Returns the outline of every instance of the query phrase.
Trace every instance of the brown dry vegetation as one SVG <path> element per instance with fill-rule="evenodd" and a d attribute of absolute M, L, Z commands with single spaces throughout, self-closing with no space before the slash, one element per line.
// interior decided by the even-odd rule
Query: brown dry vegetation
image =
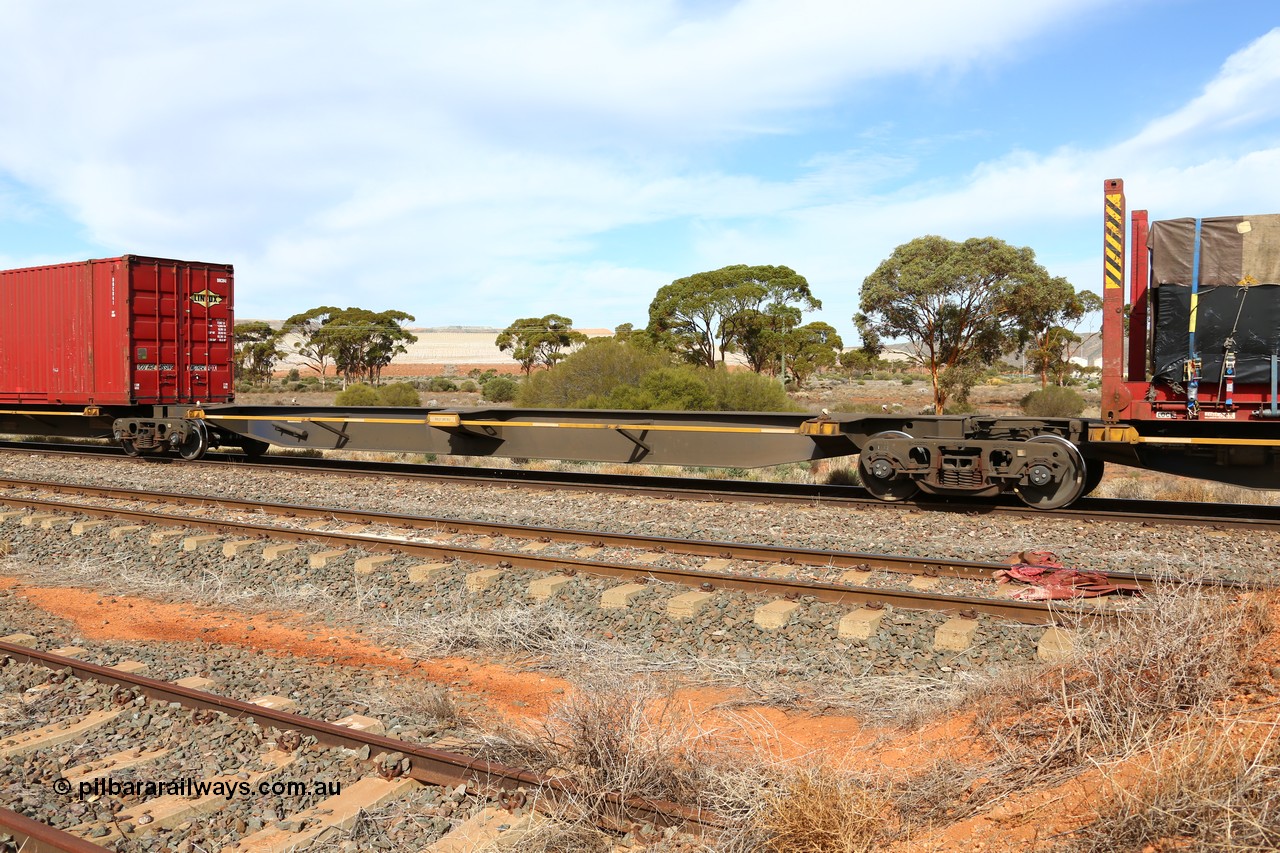
<path fill-rule="evenodd" d="M 570 771 L 587 782 L 580 797 L 557 807 L 562 820 L 580 827 L 606 810 L 603 790 L 697 805 L 725 817 L 729 824 L 713 849 L 726 852 L 851 853 L 872 850 L 970 850 L 980 836 L 986 849 L 1100 850 L 1265 850 L 1280 845 L 1280 738 L 1272 704 L 1254 708 L 1257 691 L 1277 691 L 1266 661 L 1275 656 L 1277 596 L 1257 594 L 1233 601 L 1192 588 L 1162 590 L 1115 626 L 1090 633 L 1069 658 L 959 688 L 911 731 L 893 728 L 843 758 L 828 754 L 784 761 L 731 726 L 707 729 L 700 719 L 674 702 L 670 690 L 650 677 L 594 676 L 577 684 L 546 719 L 512 726 L 485 740 L 489 756 L 552 771 Z M 916 740 L 924 727 L 950 733 L 941 740 Z"/>
<path fill-rule="evenodd" d="M 476 719 L 446 691 L 423 685 L 385 701 L 442 730 L 474 725 L 488 756 L 555 773 L 571 772 L 585 780 L 577 796 L 552 804 L 559 821 L 540 828 L 526 850 L 609 850 L 610 838 L 593 828 L 595 818 L 610 810 L 605 791 L 693 804 L 726 818 L 727 828 L 712 848 L 725 853 L 804 851 L 835 853 L 885 849 L 907 852 L 977 849 L 1066 851 L 1267 850 L 1280 846 L 1280 682 L 1279 596 L 1257 592 L 1233 601 L 1192 586 L 1158 591 L 1111 628 L 1088 631 L 1070 658 L 979 681 L 960 681 L 906 707 L 901 690 L 867 698 L 866 726 L 847 735 L 826 737 L 826 750 L 794 757 L 756 719 L 695 707 L 680 690 L 687 673 L 645 674 L 604 656 L 604 648 L 584 648 L 571 630 L 533 619 L 534 631 L 503 630 L 531 665 L 558 657 L 578 662 L 570 671 L 590 673 L 551 698 L 545 711 L 527 703 Z M 173 639 L 176 623 L 195 637 L 223 639 L 148 606 L 115 611 L 108 626 L 101 592 L 82 595 L 86 637 L 123 627 L 115 615 L 146 616 L 157 635 Z M 235 642 L 306 644 L 265 636 L 285 629 L 268 624 L 253 632 L 228 628 L 230 616 L 207 620 L 231 631 Z M 65 590 L 24 589 L 23 594 L 57 610 L 73 597 Z M 487 627 L 478 623 L 466 647 L 484 650 Z M 895 714 L 910 721 L 877 729 L 869 722 Z M 437 642 L 435 633 L 402 636 L 411 644 Z M 390 658 L 383 665 L 407 666 L 410 659 Z"/>

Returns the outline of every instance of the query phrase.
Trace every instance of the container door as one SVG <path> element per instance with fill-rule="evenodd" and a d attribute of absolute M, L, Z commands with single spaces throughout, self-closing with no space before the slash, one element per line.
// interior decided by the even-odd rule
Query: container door
<path fill-rule="evenodd" d="M 133 257 L 133 354 L 135 395 L 139 403 L 184 404 L 228 401 L 232 396 L 231 266 Z"/>
<path fill-rule="evenodd" d="M 233 343 L 230 326 L 231 299 L 231 271 L 229 267 L 204 264 L 187 264 L 180 272 L 180 301 L 179 334 L 184 344 L 179 353 L 179 382 L 183 402 L 202 403 L 226 401 L 231 398 L 231 368 Z"/>
<path fill-rule="evenodd" d="M 163 404 L 176 402 L 178 393 L 178 372 L 177 359 L 178 347 L 176 266 L 172 263 L 142 258 L 129 258 L 132 283 L 134 394 L 139 403 Z"/>

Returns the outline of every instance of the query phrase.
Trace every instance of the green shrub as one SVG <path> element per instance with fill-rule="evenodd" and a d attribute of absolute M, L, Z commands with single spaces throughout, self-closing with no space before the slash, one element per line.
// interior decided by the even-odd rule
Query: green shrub
<path fill-rule="evenodd" d="M 909 386 L 914 384 L 914 379 L 910 377 L 905 378 L 901 379 L 901 385 L 905 386 Z"/>
<path fill-rule="evenodd" d="M 376 406 L 382 403 L 377 390 L 365 383 L 355 383 L 337 394 L 334 401 L 335 405 L 342 406 Z"/>
<path fill-rule="evenodd" d="M 730 372 L 721 367 L 714 370 L 674 363 L 669 355 L 609 338 L 592 340 L 551 369 L 534 373 L 520 387 L 517 404 L 532 408 L 580 408 L 653 410 L 799 411 L 776 380 L 747 371 Z"/>
<path fill-rule="evenodd" d="M 637 401 L 626 405 L 620 405 L 615 408 L 636 408 L 683 411 L 710 410 L 715 408 L 715 398 L 709 388 L 691 368 L 661 368 L 645 375 L 640 384 L 640 394 Z M 644 400 L 645 405 L 637 405 L 638 400 Z M 624 387 L 621 391 L 632 390 Z"/>
<path fill-rule="evenodd" d="M 459 386 L 459 390 L 463 392 L 472 393 L 479 391 L 479 386 L 474 380 L 469 379 L 462 382 Z"/>
<path fill-rule="evenodd" d="M 672 360 L 665 354 L 642 349 L 610 338 L 593 339 L 549 370 L 535 372 L 521 386 L 517 401 L 520 406 L 543 408 L 560 408 L 583 407 L 585 401 L 592 398 L 606 399 L 620 386 L 638 387 L 645 376 L 653 370 L 672 366 Z"/>
<path fill-rule="evenodd" d="M 746 371 L 731 372 L 719 367 L 715 371 L 699 370 L 699 374 L 713 395 L 713 409 L 723 411 L 798 411 L 802 409 L 794 403 L 775 379 Z"/>
<path fill-rule="evenodd" d="M 1062 418 L 1078 417 L 1084 410 L 1085 402 L 1079 393 L 1072 389 L 1058 386 L 1050 386 L 1042 390 L 1035 391 L 1023 397 L 1020 404 L 1025 414 L 1037 417 Z"/>
<path fill-rule="evenodd" d="M 508 402 L 514 400 L 520 388 L 520 383 L 513 379 L 503 376 L 497 376 L 484 383 L 482 387 L 483 397 L 486 401 L 495 402 Z"/>
<path fill-rule="evenodd" d="M 386 385 L 377 392 L 378 397 L 382 405 L 398 407 L 421 407 L 421 399 L 417 390 L 410 383 L 400 382 Z"/>
<path fill-rule="evenodd" d="M 443 377 L 435 377 L 430 380 L 428 384 L 428 390 L 435 392 L 452 392 L 457 390 L 457 385 L 450 379 Z"/>
<path fill-rule="evenodd" d="M 289 370 L 286 378 L 290 382 L 298 383 L 301 379 L 299 370 L 296 367 Z"/>

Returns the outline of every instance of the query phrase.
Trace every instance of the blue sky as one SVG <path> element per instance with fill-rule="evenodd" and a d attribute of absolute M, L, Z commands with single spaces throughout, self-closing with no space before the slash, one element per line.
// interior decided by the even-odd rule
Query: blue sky
<path fill-rule="evenodd" d="M 519 317 L 566 313 L 581 328 L 645 323 L 653 293 L 675 278 L 735 263 L 789 265 L 807 277 L 825 308 L 809 317 L 832 323 L 851 343 L 860 282 L 899 244 L 929 232 L 956 239 L 990 235 L 1033 248 L 1050 271 L 1082 287 L 1099 288 L 1102 180 L 1124 177 L 1131 208 L 1148 208 L 1155 218 L 1280 212 L 1280 4 L 1266 0 L 1236 2 L 1053 0 L 917 0 L 913 2 L 614 2 L 571 0 L 461 4 L 396 0 L 338 2 L 101 3 L 0 0 L 0 268 L 133 253 L 235 264 L 240 318 L 280 318 L 321 303 L 407 310 L 423 325 L 505 325 Z"/>

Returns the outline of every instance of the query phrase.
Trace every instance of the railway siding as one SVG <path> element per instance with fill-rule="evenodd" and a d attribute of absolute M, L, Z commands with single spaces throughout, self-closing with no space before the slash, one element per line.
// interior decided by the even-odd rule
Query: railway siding
<path fill-rule="evenodd" d="M 292 666 L 289 677 L 299 701 L 271 694 L 252 698 L 249 706 L 232 707 L 236 699 L 184 692 L 178 702 L 153 692 L 164 683 L 150 680 L 138 686 L 111 683 L 120 666 L 92 668 L 120 656 L 113 644 L 90 643 L 73 674 L 56 659 L 27 662 L 38 647 L 59 641 L 51 630 L 43 636 L 11 636 L 22 643 L 0 646 L 0 701 L 24 710 L 0 723 L 0 748 L 7 761 L 0 777 L 8 794 L 21 793 L 19 804 L 27 816 L 99 845 L 159 846 L 169 850 L 301 850 L 320 840 L 327 849 L 452 849 L 473 836 L 477 823 L 489 825 L 488 837 L 507 842 L 526 837 L 535 825 L 544 835 L 559 831 L 554 821 L 535 816 L 532 809 L 548 795 L 535 773 L 512 777 L 509 770 L 457 756 L 457 780 L 487 779 L 489 783 L 431 784 L 399 775 L 422 750 L 415 745 L 382 738 L 382 721 L 352 713 L 335 723 L 353 732 L 368 732 L 376 750 L 317 745 L 304 718 L 246 714 L 245 707 L 294 711 L 318 683 L 350 689 L 355 683 L 324 667 Z M 238 651 L 175 649 L 143 645 L 138 653 L 155 658 L 158 669 L 189 669 L 202 653 L 213 658 L 244 656 Z M 172 688 L 224 688 L 212 679 L 197 676 L 180 679 Z M 13 600 L 0 601 L 0 624 L 23 616 Z M 232 675 L 226 686 L 244 695 L 253 691 L 243 676 Z M 677 836 L 663 849 L 675 851 L 696 845 Z M 383 804 L 386 820 L 370 822 L 365 816 Z M 439 747 L 466 742 L 453 736 L 434 737 Z M 251 669 L 229 660 L 231 674 Z M 520 827 L 511 836 L 501 835 L 506 827 Z M 239 716 L 208 711 L 211 705 Z M 503 789 L 525 793 L 504 796 Z"/>
<path fill-rule="evenodd" d="M 643 496 L 625 498 L 626 512 L 592 492 L 522 487 L 507 481 L 491 487 L 474 481 L 436 481 L 384 475 L 336 477 L 329 473 L 209 464 L 144 465 L 135 460 L 47 456 L 0 452 L 0 475 L 26 479 L 185 492 L 190 494 L 219 493 L 268 502 L 297 503 L 533 525 L 544 524 L 587 531 L 645 533 L 679 538 L 746 539 L 763 544 L 851 551 L 926 553 L 936 558 L 999 561 L 1022 549 L 1049 549 L 1071 566 L 1085 570 L 1193 573 L 1252 581 L 1280 581 L 1280 569 L 1258 564 L 1248 556 L 1274 547 L 1274 525 L 1265 530 L 1232 528 L 1231 507 L 1212 507 L 1215 517 L 1188 527 L 1151 524 L 1137 529 L 1133 523 L 1084 516 L 987 510 L 943 511 L 880 505 L 772 504 L 686 498 L 676 503 Z"/>
<path fill-rule="evenodd" d="M 312 569 L 311 556 L 329 549 L 322 544 L 305 546 L 267 562 L 261 556 L 267 544 L 256 539 L 229 559 L 216 560 L 216 543 L 190 553 L 166 540 L 154 546 L 145 527 L 122 538 L 118 545 L 160 579 L 168 575 L 178 597 L 183 584 L 204 572 L 216 572 L 222 583 L 243 590 L 269 590 L 281 582 L 313 588 L 329 610 L 336 607 L 389 639 L 401 633 L 391 623 L 412 624 L 406 641 L 412 649 L 415 632 L 459 617 L 477 619 L 518 609 L 543 619 L 549 611 L 562 612 L 594 641 L 617 641 L 646 655 L 684 660 L 728 658 L 739 663 L 807 658 L 811 661 L 802 671 L 816 669 L 834 679 L 838 673 L 928 673 L 934 676 L 1034 658 L 1042 628 L 1021 627 L 987 617 L 976 618 L 963 646 L 937 640 L 947 615 L 885 607 L 874 631 L 842 629 L 850 609 L 802 595 L 793 601 L 717 590 L 684 590 L 667 583 L 624 583 L 578 574 L 542 574 L 514 568 L 473 568 L 460 561 L 435 564 L 425 576 L 412 558 L 383 560 L 366 573 L 355 571 L 363 557 L 354 549 Z M 74 559 L 93 560 L 95 531 L 67 540 L 49 533 L 19 540 L 21 558 L 35 561 L 52 551 Z M 785 619 L 760 616 L 763 607 L 786 613 Z M 269 597 L 254 606 L 271 606 Z"/>

